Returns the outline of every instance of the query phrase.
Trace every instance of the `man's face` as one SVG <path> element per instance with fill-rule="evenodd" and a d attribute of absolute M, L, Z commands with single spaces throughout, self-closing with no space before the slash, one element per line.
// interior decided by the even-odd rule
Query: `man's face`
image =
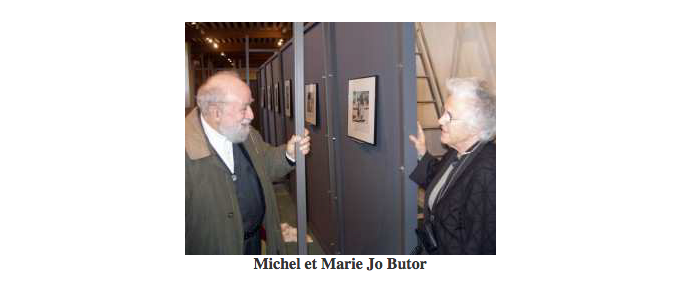
<path fill-rule="evenodd" d="M 438 121 L 441 126 L 441 142 L 446 145 L 453 147 L 459 143 L 468 141 L 475 137 L 478 131 L 475 128 L 471 123 L 472 113 L 474 110 L 474 100 L 467 98 L 456 98 L 451 96 L 447 98 L 444 107 L 444 112 L 442 116 Z"/>
<path fill-rule="evenodd" d="M 244 142 L 248 137 L 250 130 L 250 124 L 254 117 L 253 111 L 250 106 L 253 100 L 249 88 L 240 81 L 241 86 L 232 89 L 233 93 L 226 96 L 225 103 L 221 103 L 221 111 L 219 115 L 218 131 L 234 143 Z"/>

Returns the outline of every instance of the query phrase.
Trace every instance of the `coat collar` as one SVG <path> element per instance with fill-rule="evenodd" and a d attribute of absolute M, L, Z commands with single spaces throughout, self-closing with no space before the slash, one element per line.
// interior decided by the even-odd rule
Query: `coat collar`
<path fill-rule="evenodd" d="M 192 160 L 196 160 L 211 156 L 214 152 L 204 132 L 198 108 L 194 108 L 185 118 L 185 150 L 187 154 Z M 253 150 L 257 153 L 260 153 L 257 149 L 257 144 L 251 132 L 247 139 L 244 141 L 243 145 L 248 152 Z"/>
<path fill-rule="evenodd" d="M 437 195 L 437 198 L 433 205 L 433 207 L 428 210 L 432 210 L 441 203 L 443 198 L 447 196 L 450 192 L 455 181 L 465 172 L 487 143 L 485 142 L 478 142 L 468 149 L 469 154 L 464 158 L 458 158 L 458 152 L 453 149 L 449 150 L 453 153 L 444 155 L 444 160 L 448 160 L 446 162 L 456 161 L 458 163 L 450 176 L 453 180 L 447 182 L 441 193 Z M 425 199 L 428 199 L 435 184 L 438 180 L 434 180 L 434 183 L 429 188 L 429 194 L 425 194 Z M 445 165 L 434 179 L 438 179 L 442 176 L 446 169 Z"/>
<path fill-rule="evenodd" d="M 196 160 L 210 156 L 212 153 L 211 148 L 206 138 L 201 122 L 198 108 L 194 108 L 185 118 L 185 150 L 187 154 L 192 160 Z"/>

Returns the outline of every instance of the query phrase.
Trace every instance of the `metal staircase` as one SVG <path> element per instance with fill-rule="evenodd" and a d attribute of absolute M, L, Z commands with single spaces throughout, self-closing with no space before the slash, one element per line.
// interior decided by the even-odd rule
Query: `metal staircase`
<path fill-rule="evenodd" d="M 431 154 L 438 156 L 442 155 L 446 151 L 440 145 L 440 128 L 438 121 L 442 114 L 444 102 L 437 77 L 423 30 L 422 23 L 416 21 L 415 26 L 415 41 L 416 47 L 415 56 L 418 57 L 418 61 L 421 65 L 424 75 L 420 75 L 420 69 L 417 69 L 417 84 L 419 85 L 425 81 L 428 88 L 429 93 L 429 98 L 419 97 L 417 102 L 418 110 L 418 119 L 424 130 L 428 149 Z M 434 113 L 427 112 L 423 106 L 432 105 Z"/>
<path fill-rule="evenodd" d="M 437 118 L 441 118 L 441 112 L 443 105 L 443 100 L 431 59 L 421 22 L 415 22 L 415 30 L 416 38 L 415 36 L 416 50 L 415 55 L 418 57 L 425 73 L 425 76 L 417 75 L 417 79 L 424 79 L 427 81 L 431 97 L 431 100 L 423 101 L 418 101 L 418 104 L 433 104 L 436 112 Z"/>

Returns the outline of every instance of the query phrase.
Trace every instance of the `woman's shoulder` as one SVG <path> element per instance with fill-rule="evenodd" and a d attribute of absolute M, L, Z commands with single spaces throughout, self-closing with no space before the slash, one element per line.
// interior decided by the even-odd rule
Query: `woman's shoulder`
<path fill-rule="evenodd" d="M 478 154 L 473 164 L 474 167 L 488 169 L 496 169 L 496 145 L 492 142 L 488 142 L 483 146 L 481 151 Z"/>

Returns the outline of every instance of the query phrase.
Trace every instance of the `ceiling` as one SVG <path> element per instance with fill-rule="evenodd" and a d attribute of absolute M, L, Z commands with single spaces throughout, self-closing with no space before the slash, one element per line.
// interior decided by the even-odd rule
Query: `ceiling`
<path fill-rule="evenodd" d="M 210 60 L 214 68 L 230 68 L 234 66 L 245 67 L 245 37 L 249 35 L 249 50 L 266 50 L 266 52 L 250 52 L 250 68 L 257 68 L 273 55 L 273 51 L 280 49 L 279 40 L 283 39 L 282 45 L 292 37 L 292 22 L 185 22 L 185 40 L 190 46 L 190 53 L 194 67 L 200 66 L 202 56 L 205 64 Z"/>

